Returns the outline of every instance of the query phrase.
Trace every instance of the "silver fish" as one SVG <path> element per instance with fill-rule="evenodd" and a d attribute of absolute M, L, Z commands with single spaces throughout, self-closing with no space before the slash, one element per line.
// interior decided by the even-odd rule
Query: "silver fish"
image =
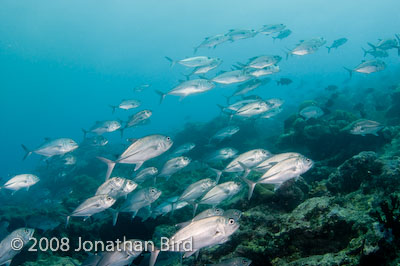
<path fill-rule="evenodd" d="M 191 159 L 187 157 L 183 156 L 178 156 L 180 157 L 176 157 L 169 160 L 165 163 L 159 175 L 160 177 L 164 177 L 168 180 L 170 176 L 171 176 L 180 170 L 186 167 L 191 161 Z"/>
<path fill-rule="evenodd" d="M 258 99 L 243 99 L 245 100 L 241 100 L 229 105 L 226 107 L 225 107 L 218 105 L 221 109 L 223 111 L 231 111 L 235 112 L 239 110 L 241 108 L 249 103 L 255 102 L 260 100 Z"/>
<path fill-rule="evenodd" d="M 158 216 L 164 216 L 171 211 L 180 209 L 188 205 L 188 203 L 184 201 L 180 201 L 178 196 L 167 199 L 165 202 L 164 202 L 157 206 L 151 213 L 151 217 L 154 219 Z"/>
<path fill-rule="evenodd" d="M 252 76 L 257 78 L 267 76 L 272 74 L 277 73 L 280 71 L 280 67 L 276 65 L 272 65 L 264 68 L 250 70 L 249 73 Z"/>
<path fill-rule="evenodd" d="M 265 118 L 268 119 L 273 117 L 277 115 L 282 112 L 283 109 L 279 107 L 275 108 L 273 108 L 262 114 L 261 118 Z"/>
<path fill-rule="evenodd" d="M 210 247 L 227 242 L 232 234 L 237 231 L 240 225 L 235 219 L 223 216 L 213 216 L 195 221 L 184 227 L 174 234 L 170 239 L 169 251 L 180 252 L 185 252 L 184 258 L 188 257 L 195 253 L 202 248 Z M 189 240 L 193 243 L 192 251 L 185 251 L 184 245 L 182 244 Z M 154 266 L 157 254 L 155 254 L 149 264 L 150 266 Z"/>
<path fill-rule="evenodd" d="M 125 128 L 127 128 L 139 125 L 145 123 L 152 115 L 152 111 L 147 109 L 145 110 L 143 110 L 129 117 L 129 118 L 125 126 Z"/>
<path fill-rule="evenodd" d="M 400 49 L 400 44 L 398 40 L 394 38 L 390 38 L 386 39 L 379 40 L 379 42 L 375 45 L 371 43 L 368 43 L 374 50 L 379 49 L 383 50 L 396 49 Z"/>
<path fill-rule="evenodd" d="M 99 136 L 94 136 L 89 138 L 85 138 L 84 143 L 85 145 L 86 143 L 91 146 L 98 147 L 104 146 L 108 144 L 108 139 L 101 135 L 97 135 Z"/>
<path fill-rule="evenodd" d="M 237 258 L 233 258 L 221 261 L 220 263 L 214 264 L 207 264 L 204 266 L 249 266 L 252 262 L 251 260 L 243 257 L 235 257 Z"/>
<path fill-rule="evenodd" d="M 292 31 L 289 29 L 285 29 L 278 33 L 278 35 L 274 37 L 273 38 L 272 36 L 273 40 L 279 39 L 281 40 L 285 38 L 286 38 L 292 34 Z"/>
<path fill-rule="evenodd" d="M 258 69 L 266 68 L 267 67 L 278 64 L 281 60 L 282 58 L 281 56 L 273 55 L 261 55 L 263 56 L 259 56 L 251 58 L 250 58 L 248 64 L 247 62 L 246 67 Z"/>
<path fill-rule="evenodd" d="M 62 158 L 63 161 L 65 165 L 75 165 L 77 160 L 77 159 L 74 155 L 68 154 L 66 156 L 65 154 Z"/>
<path fill-rule="evenodd" d="M 260 115 L 263 113 L 264 113 L 271 109 L 267 103 L 263 101 L 254 101 L 256 102 L 249 103 L 245 105 L 238 110 L 233 114 L 233 116 L 244 117 L 246 118 Z"/>
<path fill-rule="evenodd" d="M 270 99 L 269 99 L 265 101 L 269 106 L 271 109 L 272 107 L 272 109 L 281 107 L 283 105 L 284 101 L 278 98 L 272 98 Z"/>
<path fill-rule="evenodd" d="M 216 162 L 225 160 L 235 157 L 238 152 L 236 149 L 228 147 L 224 148 L 222 148 L 216 151 L 207 157 L 206 161 L 211 162 Z"/>
<path fill-rule="evenodd" d="M 144 85 L 140 85 L 134 88 L 133 89 L 134 92 L 141 92 L 145 89 L 150 87 L 152 85 L 148 84 L 142 84 Z"/>
<path fill-rule="evenodd" d="M 145 250 L 149 248 L 147 245 L 149 244 L 145 241 L 134 239 L 129 239 L 131 240 L 126 240 L 119 243 L 119 242 L 115 245 L 112 252 L 104 252 L 100 254 L 101 257 L 95 265 L 98 266 L 120 266 L 131 265 L 134 259 L 135 259 Z"/>
<path fill-rule="evenodd" d="M 130 180 L 124 178 L 118 177 L 113 177 L 104 182 L 97 190 L 95 195 L 108 195 L 113 198 L 116 199 L 120 199 L 118 198 L 124 197 L 137 188 L 138 184 Z"/>
<path fill-rule="evenodd" d="M 155 178 L 158 173 L 158 169 L 154 167 L 149 167 L 140 171 L 133 179 L 136 183 L 140 183 L 139 184 L 144 182 L 148 179 L 152 177 L 154 178 L 154 184 L 155 182 Z"/>
<path fill-rule="evenodd" d="M 265 25 L 257 32 L 264 34 L 264 35 L 268 35 L 279 32 L 285 29 L 286 27 L 286 25 L 282 24 L 267 24 L 269 25 Z"/>
<path fill-rule="evenodd" d="M 190 95 L 202 93 L 210 90 L 214 88 L 215 84 L 212 82 L 206 79 L 196 79 L 192 80 L 184 81 L 176 87 L 174 88 L 170 91 L 166 93 L 159 91 L 155 91 L 161 96 L 160 103 L 161 103 L 166 96 L 167 95 L 171 95 L 180 96 L 181 100 L 186 97 Z"/>
<path fill-rule="evenodd" d="M 207 37 L 203 40 L 203 42 L 198 45 L 194 50 L 194 53 L 196 53 L 199 48 L 214 48 L 219 45 L 229 40 L 229 37 L 223 34 L 218 34 L 218 35 Z"/>
<path fill-rule="evenodd" d="M 369 54 L 376 58 L 384 58 L 389 56 L 389 53 L 385 50 L 377 49 L 365 50 L 363 47 L 362 49 L 364 52 L 364 57 L 368 54 Z"/>
<path fill-rule="evenodd" d="M 11 233 L 0 242 L 0 265 L 10 265 L 12 260 L 16 255 L 20 253 L 21 249 L 29 242 L 33 235 L 35 231 L 34 229 L 28 228 L 21 228 L 16 230 Z M 21 240 L 19 243 L 15 243 L 19 249 L 17 250 L 11 246 L 11 243 L 15 242 L 14 239 L 18 239 Z"/>
<path fill-rule="evenodd" d="M 182 144 L 182 145 L 175 149 L 172 153 L 174 156 L 179 156 L 186 153 L 190 151 L 194 148 L 195 148 L 196 145 L 194 143 L 190 142 L 188 143 Z"/>
<path fill-rule="evenodd" d="M 221 203 L 223 201 L 227 199 L 232 197 L 238 193 L 242 187 L 241 183 L 236 182 L 232 181 L 229 181 L 215 186 L 210 190 L 202 197 L 198 203 L 198 204 L 202 204 L 211 205 L 214 207 Z"/>
<path fill-rule="evenodd" d="M 242 95 L 254 90 L 262 85 L 263 85 L 267 84 L 270 80 L 271 79 L 266 79 L 260 80 L 256 79 L 252 79 L 242 84 L 240 84 L 231 97 L 238 96 Z"/>
<path fill-rule="evenodd" d="M 22 145 L 22 148 L 25 150 L 26 154 L 23 159 L 25 160 L 27 157 L 33 153 L 35 153 L 49 158 L 53 156 L 60 155 L 64 155 L 64 154 L 72 151 L 78 148 L 78 144 L 73 140 L 68 138 L 61 138 L 59 139 L 51 140 L 47 141 L 42 145 L 38 148 L 34 150 L 29 150 L 26 146 Z"/>
<path fill-rule="evenodd" d="M 206 218 L 214 216 L 221 216 L 224 214 L 224 210 L 220 208 L 209 208 L 211 209 L 207 209 L 195 216 L 192 220 L 185 222 L 179 223 L 175 225 L 178 228 L 182 228 L 188 225 L 194 221 L 197 221 Z"/>
<path fill-rule="evenodd" d="M 107 195 L 97 195 L 87 199 L 82 203 L 73 211 L 71 215 L 67 217 L 67 226 L 71 217 L 85 217 L 85 220 L 91 216 L 97 213 L 99 213 L 111 207 L 116 201 L 117 200 Z"/>
<path fill-rule="evenodd" d="M 368 134 L 372 134 L 373 135 L 378 136 L 378 132 L 384 127 L 378 122 L 370 120 L 363 119 L 357 121 L 353 124 L 351 130 L 350 128 L 350 133 L 354 135 L 360 135 L 364 136 Z"/>
<path fill-rule="evenodd" d="M 328 53 L 330 53 L 330 50 L 333 48 L 337 49 L 339 47 L 345 44 L 348 40 L 347 38 L 340 38 L 335 40 L 334 40 L 331 46 L 327 46 L 326 48 L 328 49 Z"/>
<path fill-rule="evenodd" d="M 288 56 L 289 55 L 295 55 L 302 56 L 316 52 L 318 49 L 326 43 L 325 39 L 321 37 L 318 37 L 310 39 L 301 41 L 300 42 L 293 50 L 290 50 L 287 54 L 287 58 Z"/>
<path fill-rule="evenodd" d="M 149 188 L 144 188 L 139 190 L 136 192 L 129 195 L 127 200 L 125 201 L 119 210 L 113 218 L 113 225 L 115 225 L 118 217 L 118 212 L 125 212 L 132 213 L 132 218 L 134 218 L 135 217 L 137 213 L 141 208 L 148 207 L 161 196 L 162 192 L 156 188 L 152 187 L 147 187 Z"/>
<path fill-rule="evenodd" d="M 138 108 L 141 104 L 142 103 L 138 100 L 132 99 L 127 99 L 129 100 L 123 99 L 120 104 L 116 106 L 109 105 L 112 109 L 113 114 L 117 108 L 125 110 L 129 110 L 131 109 Z"/>
<path fill-rule="evenodd" d="M 259 164 L 255 167 L 252 169 L 254 170 L 261 173 L 264 173 L 272 167 L 278 163 L 287 159 L 295 157 L 301 157 L 302 155 L 298 153 L 293 152 L 289 152 L 287 153 L 283 153 L 274 155 L 265 160 Z"/>
<path fill-rule="evenodd" d="M 4 185 L 0 187 L 0 189 L 2 188 L 14 191 L 14 193 L 19 190 L 23 188 L 27 190 L 32 186 L 40 181 L 40 180 L 36 175 L 28 174 L 20 174 L 22 175 L 17 175 L 13 177 L 4 184 Z"/>
<path fill-rule="evenodd" d="M 214 58 L 212 62 L 206 65 L 197 67 L 188 75 L 185 76 L 189 77 L 192 75 L 198 75 L 207 73 L 212 70 L 218 67 L 222 62 L 223 61 L 219 58 Z"/>
<path fill-rule="evenodd" d="M 251 38 L 257 35 L 258 32 L 254 30 L 242 29 L 232 29 L 225 35 L 228 36 L 230 41 L 238 41 L 236 40 Z"/>
<path fill-rule="evenodd" d="M 96 121 L 95 125 L 94 125 L 88 130 L 86 130 L 82 129 L 84 133 L 84 137 L 86 137 L 86 134 L 89 133 L 94 133 L 98 135 L 101 135 L 105 133 L 113 132 L 121 128 L 121 124 L 119 121 L 113 120 L 108 120 L 106 121 Z"/>
<path fill-rule="evenodd" d="M 228 164 L 223 171 L 224 172 L 240 172 L 245 171 L 252 168 L 256 166 L 268 158 L 272 155 L 269 151 L 262 149 L 256 149 L 243 153 L 237 157 Z M 245 166 L 245 168 L 242 167 Z"/>
<path fill-rule="evenodd" d="M 324 115 L 324 113 L 322 109 L 320 107 L 316 106 L 309 106 L 304 108 L 298 113 L 307 120 L 311 118 L 315 118 L 315 119 L 320 117 Z"/>
<path fill-rule="evenodd" d="M 351 69 L 345 68 L 349 73 L 351 79 L 353 72 L 357 72 L 367 74 L 369 74 L 382 71 L 386 68 L 386 63 L 378 59 L 373 59 L 375 60 L 364 61 L 356 67 L 353 69 Z"/>
<path fill-rule="evenodd" d="M 313 161 L 303 156 L 299 156 L 295 157 L 292 157 L 285 160 L 279 162 L 271 168 L 266 172 L 255 182 L 249 180 L 245 177 L 241 178 L 246 182 L 249 187 L 249 192 L 248 199 L 250 200 L 254 190 L 256 184 L 260 183 L 263 184 L 271 184 L 275 185 L 275 189 L 279 188 L 281 184 L 290 179 L 299 177 L 302 174 L 308 171 L 313 165 Z"/>
<path fill-rule="evenodd" d="M 230 137 L 238 132 L 241 129 L 237 126 L 228 126 L 226 127 L 221 129 L 217 132 L 211 137 L 210 142 L 213 140 L 216 140 L 220 142 L 226 138 Z"/>
<path fill-rule="evenodd" d="M 252 78 L 252 76 L 248 74 L 246 70 L 232 70 L 234 71 L 223 72 L 212 79 L 211 81 L 221 84 L 225 84 L 226 85 L 243 82 L 248 80 Z"/>
<path fill-rule="evenodd" d="M 133 143 L 120 155 L 118 159 L 114 161 L 101 157 L 96 157 L 107 164 L 108 168 L 106 176 L 106 180 L 109 178 L 113 169 L 117 163 L 128 164 L 136 164 L 134 171 L 138 170 L 142 165 L 146 161 L 153 158 L 158 156 L 169 150 L 173 143 L 170 137 L 161 135 L 151 135 L 144 137 L 137 140 Z"/>
<path fill-rule="evenodd" d="M 179 198 L 179 201 L 185 201 L 191 203 L 192 203 L 200 197 L 207 193 L 210 189 L 216 185 L 216 181 L 209 179 L 211 178 L 207 178 L 198 181 L 188 186 L 184 191 Z"/>
<path fill-rule="evenodd" d="M 210 57 L 204 56 L 198 56 L 194 57 L 187 58 L 180 60 L 176 60 L 176 61 L 168 57 L 164 57 L 171 63 L 171 67 L 175 65 L 177 63 L 187 67 L 192 67 L 192 68 L 196 67 L 200 67 L 205 66 L 211 64 L 214 60 L 215 59 Z"/>

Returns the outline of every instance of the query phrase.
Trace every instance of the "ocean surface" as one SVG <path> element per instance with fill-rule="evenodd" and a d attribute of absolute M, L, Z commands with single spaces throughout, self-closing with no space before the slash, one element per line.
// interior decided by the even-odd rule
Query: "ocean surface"
<path fill-rule="evenodd" d="M 400 38 L 399 1 L 390 0 L 376 1 L 288 1 L 209 1 L 178 0 L 162 1 L 74 1 L 20 1 L 0 0 L 0 137 L 2 141 L 0 157 L 0 265 L 197 265 L 400 265 Z M 125 238 L 155 241 L 154 249 L 135 251 L 76 250 L 81 239 L 91 241 L 113 241 Z M 194 241 L 193 250 L 161 250 L 160 237 Z M 12 240 L 21 239 L 21 248 L 12 247 Z M 68 240 L 62 251 L 58 245 Z M 180 228 L 174 225 L 188 221 Z"/>

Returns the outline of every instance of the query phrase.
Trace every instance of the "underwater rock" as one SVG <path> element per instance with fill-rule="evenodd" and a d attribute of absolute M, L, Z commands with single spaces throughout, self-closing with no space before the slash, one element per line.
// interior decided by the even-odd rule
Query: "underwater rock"
<path fill-rule="evenodd" d="M 326 184 L 329 190 L 334 193 L 348 193 L 356 190 L 360 187 L 361 183 L 366 182 L 371 180 L 373 175 L 379 175 L 382 167 L 382 163 L 378 159 L 376 152 L 361 152 L 361 153 L 353 157 L 346 161 L 340 166 L 330 175 Z"/>
<path fill-rule="evenodd" d="M 58 265 L 67 266 L 71 266 L 80 265 L 79 261 L 76 260 L 68 257 L 66 257 L 51 256 L 46 258 L 40 259 L 34 262 L 29 262 L 29 261 L 24 263 L 23 266 L 51 266 Z"/>

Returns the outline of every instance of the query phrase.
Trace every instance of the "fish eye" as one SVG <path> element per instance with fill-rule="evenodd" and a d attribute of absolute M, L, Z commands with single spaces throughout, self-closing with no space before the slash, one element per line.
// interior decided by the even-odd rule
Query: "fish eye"
<path fill-rule="evenodd" d="M 27 229 L 23 230 L 26 232 L 24 233 L 29 233 L 29 230 Z"/>
<path fill-rule="evenodd" d="M 168 142 L 170 139 L 170 137 L 167 137 Z"/>
<path fill-rule="evenodd" d="M 111 197 L 107 197 L 107 200 L 110 201 L 113 199 Z"/>
<path fill-rule="evenodd" d="M 235 220 L 231 218 L 230 218 L 228 222 L 230 225 L 234 224 L 235 222 Z"/>
<path fill-rule="evenodd" d="M 246 260 L 243 259 L 242 262 L 244 264 L 248 263 L 246 261 Z"/>
<path fill-rule="evenodd" d="M 155 193 L 156 192 L 154 188 L 153 187 L 150 191 L 151 193 Z"/>

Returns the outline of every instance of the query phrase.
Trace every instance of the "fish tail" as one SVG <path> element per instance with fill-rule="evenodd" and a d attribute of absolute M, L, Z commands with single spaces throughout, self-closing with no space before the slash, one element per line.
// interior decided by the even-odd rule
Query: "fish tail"
<path fill-rule="evenodd" d="M 193 207 L 193 217 L 195 217 L 198 206 L 198 203 L 194 202 L 192 203 Z"/>
<path fill-rule="evenodd" d="M 364 57 L 368 54 L 367 50 L 362 47 L 362 49 L 364 53 Z"/>
<path fill-rule="evenodd" d="M 88 131 L 82 128 L 82 133 L 83 131 L 84 137 L 83 135 L 84 139 L 85 139 L 88 132 Z"/>
<path fill-rule="evenodd" d="M 172 59 L 172 58 L 165 56 L 165 57 L 170 63 L 170 67 L 173 67 L 176 63 L 177 62 Z"/>
<path fill-rule="evenodd" d="M 353 70 L 352 70 L 348 68 L 344 67 L 344 69 L 348 71 L 350 76 L 350 80 L 352 78 Z"/>
<path fill-rule="evenodd" d="M 160 105 L 166 96 L 166 93 L 164 93 L 158 90 L 155 90 L 156 93 L 160 95 L 161 99 L 160 97 Z"/>
<path fill-rule="evenodd" d="M 117 107 L 118 106 L 109 105 L 110 108 L 112 108 L 112 114 L 114 114 Z"/>
<path fill-rule="evenodd" d="M 224 94 L 224 96 L 226 99 L 228 106 L 230 101 L 230 100 L 233 95 L 231 96 L 225 96 Z"/>
<path fill-rule="evenodd" d="M 97 156 L 98 159 L 103 162 L 107 164 L 108 167 L 106 175 L 106 180 L 108 180 L 116 164 L 117 163 L 113 161 L 105 158 L 103 157 Z"/>
<path fill-rule="evenodd" d="M 250 200 L 254 191 L 254 189 L 257 183 L 252 181 L 248 179 L 244 176 L 241 177 L 241 178 L 249 187 L 248 196 L 248 200 Z"/>
<path fill-rule="evenodd" d="M 23 158 L 23 160 L 24 160 L 32 154 L 32 151 L 28 149 L 25 145 L 21 144 L 22 147 L 26 153 Z"/>
<path fill-rule="evenodd" d="M 329 54 L 332 47 L 326 46 L 327 50 L 328 48 L 328 52 Z"/>
<path fill-rule="evenodd" d="M 282 51 L 286 54 L 286 60 L 288 60 L 290 54 L 291 55 L 290 51 L 291 53 L 291 50 L 287 48 L 286 48 L 287 49 Z"/>
<path fill-rule="evenodd" d="M 67 216 L 66 221 L 65 228 L 67 228 L 69 224 L 70 218 L 70 216 Z"/>
<path fill-rule="evenodd" d="M 182 73 L 181 74 L 186 77 L 186 81 L 187 79 L 188 81 L 193 73 L 192 72 L 188 74 Z"/>
<path fill-rule="evenodd" d="M 115 226 L 117 222 L 119 213 L 119 211 L 111 208 L 109 208 L 110 213 L 111 212 L 113 220 L 113 226 Z"/>
<path fill-rule="evenodd" d="M 369 42 L 368 41 L 368 45 L 371 46 L 372 49 L 376 50 L 378 48 L 376 46 Z"/>
<path fill-rule="evenodd" d="M 152 251 L 151 252 L 149 264 L 149 266 L 154 266 L 156 262 L 158 256 L 160 252 L 160 250 L 156 248 Z"/>
<path fill-rule="evenodd" d="M 241 162 L 239 160 L 238 163 L 243 169 L 245 173 L 244 173 L 243 177 L 246 178 L 247 178 L 247 177 L 251 171 L 251 169 Z"/>
<path fill-rule="evenodd" d="M 120 132 L 121 138 L 123 138 L 123 134 L 125 129 L 127 128 L 125 127 L 121 127 L 119 128 Z"/>
<path fill-rule="evenodd" d="M 210 171 L 211 169 L 216 175 L 216 182 L 218 185 L 221 175 L 222 175 L 222 171 L 217 169 L 213 168 L 210 167 Z"/>
<path fill-rule="evenodd" d="M 398 48 L 397 46 L 398 52 L 399 57 L 400 55 L 400 34 L 395 34 L 395 36 L 398 41 Z"/>
<path fill-rule="evenodd" d="M 194 50 L 194 54 L 196 54 L 199 47 L 195 47 Z"/>

